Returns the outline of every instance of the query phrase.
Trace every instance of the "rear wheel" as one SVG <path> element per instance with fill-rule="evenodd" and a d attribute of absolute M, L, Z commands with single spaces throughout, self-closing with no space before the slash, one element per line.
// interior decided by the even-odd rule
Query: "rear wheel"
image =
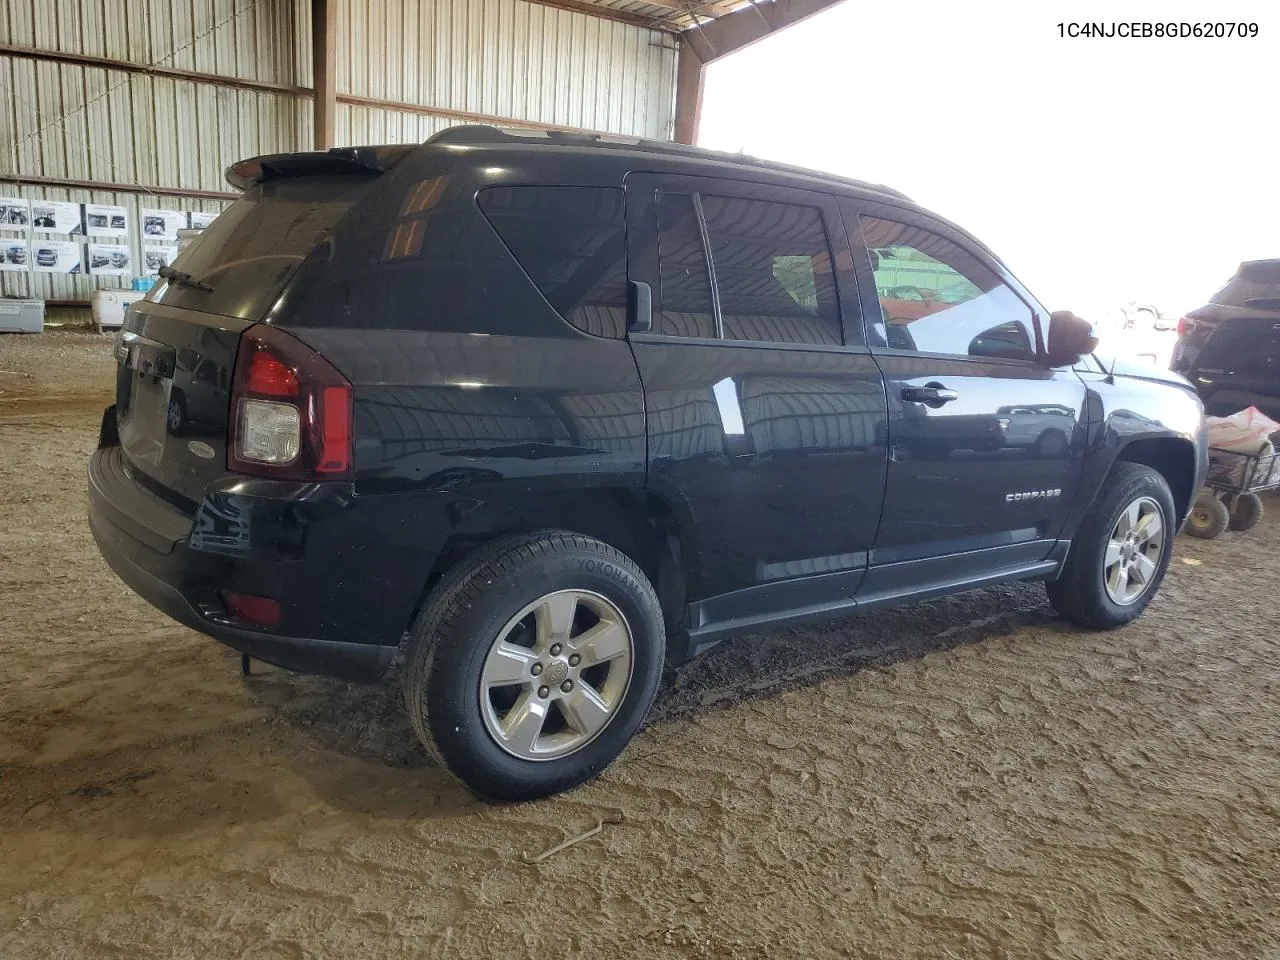
<path fill-rule="evenodd" d="M 1203 491 L 1197 498 L 1188 517 L 1185 530 L 1189 535 L 1202 539 L 1214 539 L 1229 528 L 1230 521 L 1230 513 L 1226 505 L 1217 496 Z"/>
<path fill-rule="evenodd" d="M 1246 493 L 1238 496 L 1229 509 L 1229 529 L 1236 531 L 1247 531 L 1256 526 L 1262 518 L 1264 513 L 1264 506 L 1260 497 L 1253 493 Z"/>
<path fill-rule="evenodd" d="M 622 751 L 642 722 L 657 691 L 666 647 L 661 607 L 646 576 L 628 557 L 602 542 L 576 534 L 554 531 L 499 540 L 480 549 L 438 585 L 413 628 L 405 680 L 406 703 L 417 734 L 441 763 L 479 795 L 506 801 L 530 800 L 569 789 L 599 774 Z"/>
<path fill-rule="evenodd" d="M 1156 593 L 1167 568 L 1173 539 L 1174 504 L 1165 478 L 1148 466 L 1131 463 L 1118 463 L 1107 478 L 1091 510 L 1078 531 L 1060 577 L 1045 586 L 1054 609 L 1069 620 L 1094 629 L 1109 629 L 1128 623 L 1141 614 Z"/>

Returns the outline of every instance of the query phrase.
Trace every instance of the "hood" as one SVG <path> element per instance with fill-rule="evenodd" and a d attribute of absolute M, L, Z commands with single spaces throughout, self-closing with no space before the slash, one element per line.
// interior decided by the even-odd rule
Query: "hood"
<path fill-rule="evenodd" d="M 1134 360 L 1123 358 L 1116 359 L 1097 357 L 1105 370 L 1113 372 L 1117 376 L 1122 376 L 1133 379 L 1139 379 L 1175 385 L 1194 391 L 1194 386 L 1182 375 L 1167 369 L 1162 369 L 1153 364 L 1141 363 Z"/>

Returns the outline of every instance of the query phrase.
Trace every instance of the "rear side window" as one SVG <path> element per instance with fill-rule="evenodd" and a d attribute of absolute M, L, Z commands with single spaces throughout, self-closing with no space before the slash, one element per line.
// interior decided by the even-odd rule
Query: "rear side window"
<path fill-rule="evenodd" d="M 1025 360 L 1035 359 L 1035 336 L 1032 309 L 982 261 L 965 248 L 927 229 L 864 215 L 859 218 L 861 237 L 870 254 L 889 347 L 896 349 L 973 357 Z"/>
<path fill-rule="evenodd" d="M 625 222 L 622 190 L 614 188 L 562 186 L 516 186 L 487 188 L 479 194 L 479 206 L 509 249 L 551 306 L 577 328 L 602 337 L 620 338 L 625 334 L 626 306 Z"/>
<path fill-rule="evenodd" d="M 820 210 L 812 207 L 748 199 L 703 196 L 702 203 L 726 339 L 829 345 L 841 344 L 839 312 L 829 246 Z"/>
<path fill-rule="evenodd" d="M 842 342 L 839 306 L 828 239 L 819 208 L 736 197 L 662 193 L 658 200 L 659 300 L 657 332 L 668 335 L 813 345 L 838 345 Z"/>
<path fill-rule="evenodd" d="M 661 193 L 658 200 L 659 308 L 657 320 L 657 332 L 664 335 L 709 338 L 716 338 L 716 326 L 705 250 L 692 195 Z"/>

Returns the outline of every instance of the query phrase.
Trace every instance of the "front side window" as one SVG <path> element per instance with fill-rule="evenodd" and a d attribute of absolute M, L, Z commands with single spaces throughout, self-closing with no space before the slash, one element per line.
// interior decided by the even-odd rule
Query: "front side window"
<path fill-rule="evenodd" d="M 1032 309 L 982 261 L 958 244 L 925 229 L 875 217 L 859 217 L 861 238 L 871 258 L 889 348 L 972 357 L 1025 360 L 1035 360 L 1035 339 Z"/>

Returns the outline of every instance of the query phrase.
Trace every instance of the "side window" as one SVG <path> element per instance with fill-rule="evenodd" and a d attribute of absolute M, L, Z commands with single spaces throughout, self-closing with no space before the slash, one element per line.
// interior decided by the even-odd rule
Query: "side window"
<path fill-rule="evenodd" d="M 823 345 L 841 344 L 840 316 L 829 244 L 819 208 L 784 203 L 706 195 L 701 198 L 721 311 L 724 337 L 728 339 Z"/>
<path fill-rule="evenodd" d="M 692 196 L 687 194 L 659 193 L 658 202 L 659 309 L 655 331 L 664 335 L 712 338 L 717 336 L 705 251 Z"/>
<path fill-rule="evenodd" d="M 963 247 L 926 229 L 864 215 L 859 218 L 861 238 L 871 258 L 889 346 L 897 349 L 975 357 L 1028 360 L 1035 359 L 1035 338 L 1032 311 L 991 269 Z"/>
<path fill-rule="evenodd" d="M 479 196 L 479 205 L 513 255 L 549 303 L 567 320 L 587 333 L 616 338 L 624 337 L 626 324 L 626 286 L 625 225 L 622 190 L 614 188 L 558 186 L 502 186 L 484 189 Z"/>

